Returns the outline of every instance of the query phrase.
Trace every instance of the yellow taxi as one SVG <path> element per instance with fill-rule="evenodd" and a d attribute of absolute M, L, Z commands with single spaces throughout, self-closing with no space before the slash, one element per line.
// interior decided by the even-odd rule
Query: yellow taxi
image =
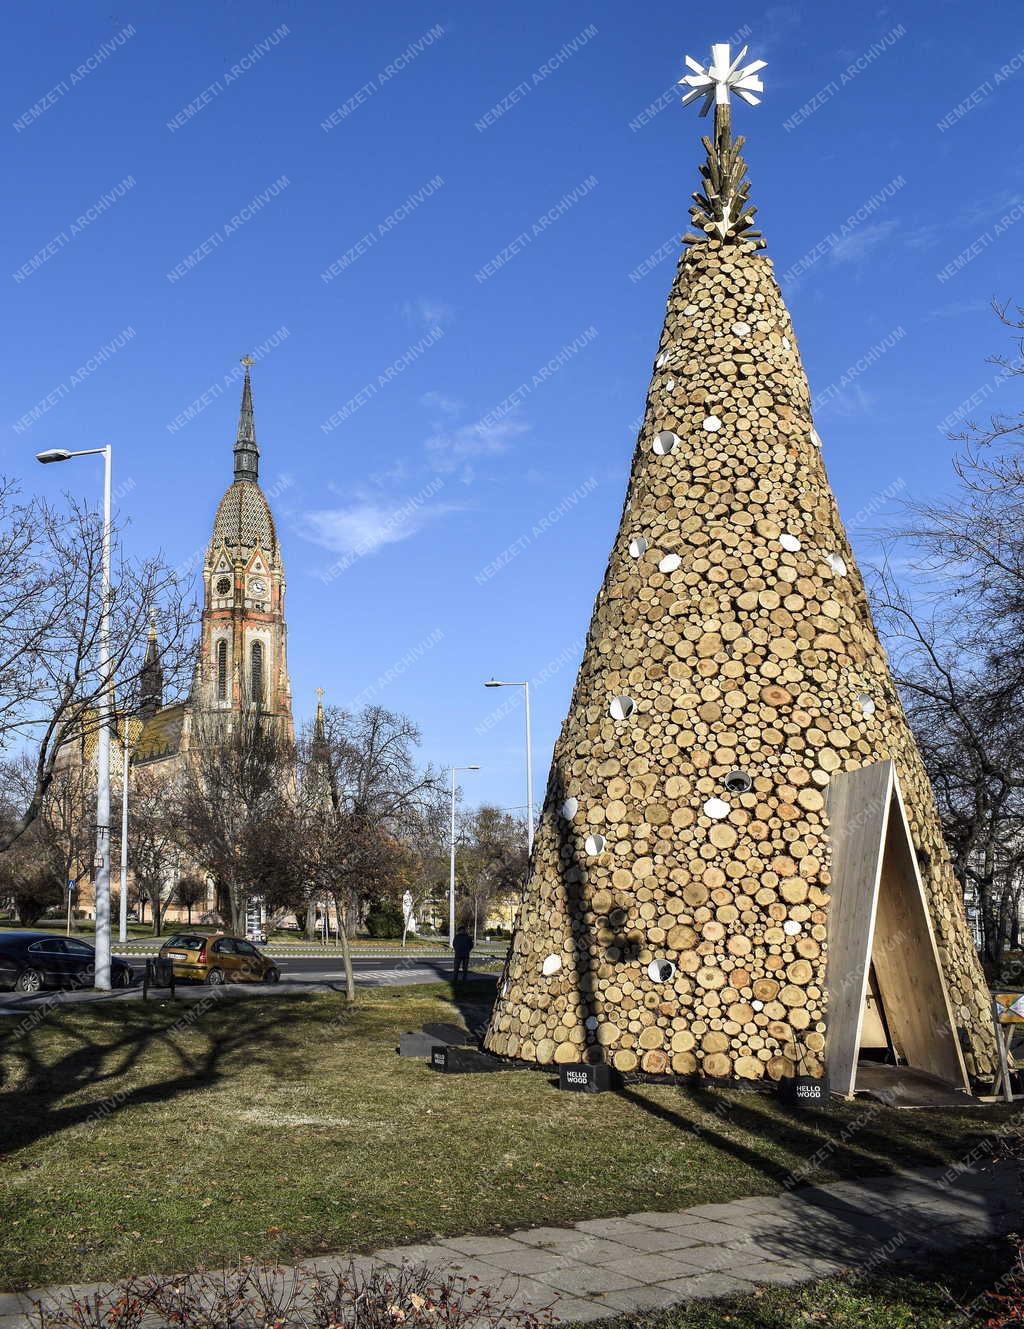
<path fill-rule="evenodd" d="M 170 936 L 160 948 L 159 957 L 171 961 L 175 979 L 189 979 L 216 985 L 232 982 L 278 982 L 281 973 L 276 964 L 246 939 L 225 934 L 206 935 L 192 932 L 181 932 Z"/>

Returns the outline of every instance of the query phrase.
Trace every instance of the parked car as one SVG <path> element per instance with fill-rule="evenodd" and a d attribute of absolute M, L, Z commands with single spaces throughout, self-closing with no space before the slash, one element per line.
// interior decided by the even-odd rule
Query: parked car
<path fill-rule="evenodd" d="M 32 993 L 51 987 L 83 987 L 92 985 L 95 969 L 95 952 L 93 946 L 75 937 L 56 936 L 51 933 L 36 931 L 19 931 L 0 934 L 0 987 L 9 987 L 19 992 Z M 111 958 L 111 982 L 113 987 L 126 988 L 134 982 L 134 970 L 121 959 Z"/>
<path fill-rule="evenodd" d="M 278 966 L 244 938 L 222 934 L 210 936 L 186 931 L 172 935 L 161 945 L 160 957 L 171 960 L 175 979 L 191 979 L 215 985 L 236 981 L 277 982 L 280 976 Z"/>

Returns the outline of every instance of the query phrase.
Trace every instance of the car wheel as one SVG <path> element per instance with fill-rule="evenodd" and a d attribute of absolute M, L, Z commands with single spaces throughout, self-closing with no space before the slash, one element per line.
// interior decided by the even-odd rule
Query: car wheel
<path fill-rule="evenodd" d="M 272 967 L 266 972 L 265 981 L 269 983 L 277 983 L 280 978 L 280 971 L 276 967 Z"/>
<path fill-rule="evenodd" d="M 209 971 L 207 978 L 208 985 L 216 986 L 223 985 L 225 981 L 224 972 L 218 968 L 214 968 Z"/>
<path fill-rule="evenodd" d="M 43 987 L 42 975 L 37 970 L 29 969 L 20 973 L 14 985 L 15 991 L 26 993 L 38 993 Z"/>

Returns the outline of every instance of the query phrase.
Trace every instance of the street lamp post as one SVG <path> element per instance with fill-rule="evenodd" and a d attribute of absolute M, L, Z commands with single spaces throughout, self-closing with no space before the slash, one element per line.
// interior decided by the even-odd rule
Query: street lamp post
<path fill-rule="evenodd" d="M 109 624 L 110 618 L 111 474 L 111 446 L 107 446 L 81 450 L 52 449 L 37 454 L 37 460 L 44 464 L 66 461 L 79 456 L 101 455 L 104 459 L 104 505 L 103 510 L 101 603 L 97 657 L 100 682 L 100 722 L 97 741 L 96 767 L 97 779 L 95 881 L 95 960 L 94 985 L 97 990 L 111 990 L 110 868 L 110 732 L 113 697 L 110 670 Z"/>
<path fill-rule="evenodd" d="M 528 831 L 528 853 L 532 853 L 534 834 L 534 819 L 531 724 L 530 713 L 530 691 L 529 682 L 508 682 L 492 679 L 485 682 L 484 686 L 493 688 L 506 686 L 523 687 L 525 696 L 526 756 Z"/>
<path fill-rule="evenodd" d="M 456 878 L 456 831 L 455 824 L 456 802 L 456 772 L 462 770 L 476 771 L 480 769 L 480 765 L 451 766 L 451 816 L 450 861 L 449 911 L 449 946 L 453 947 L 455 932 L 455 900 Z"/>
<path fill-rule="evenodd" d="M 121 844 L 120 853 L 119 938 L 119 943 L 124 944 L 127 940 L 127 878 L 129 854 L 128 845 L 129 790 L 130 768 L 129 719 L 125 713 L 122 737 L 123 760 L 122 773 Z"/>

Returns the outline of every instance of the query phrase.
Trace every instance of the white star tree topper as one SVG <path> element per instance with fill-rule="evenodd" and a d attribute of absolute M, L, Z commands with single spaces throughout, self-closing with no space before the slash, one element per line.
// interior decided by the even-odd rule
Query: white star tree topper
<path fill-rule="evenodd" d="M 748 47 L 744 45 L 734 60 L 730 61 L 730 44 L 712 44 L 710 64 L 706 67 L 690 56 L 685 56 L 685 63 L 694 72 L 680 78 L 679 83 L 687 85 L 690 90 L 682 99 L 682 104 L 686 105 L 703 95 L 704 101 L 700 114 L 706 117 L 713 102 L 718 107 L 729 107 L 731 91 L 748 104 L 755 105 L 761 101 L 758 93 L 763 92 L 763 84 L 758 74 L 767 65 L 764 60 L 756 60 L 743 67 L 742 62 L 747 55 Z"/>

